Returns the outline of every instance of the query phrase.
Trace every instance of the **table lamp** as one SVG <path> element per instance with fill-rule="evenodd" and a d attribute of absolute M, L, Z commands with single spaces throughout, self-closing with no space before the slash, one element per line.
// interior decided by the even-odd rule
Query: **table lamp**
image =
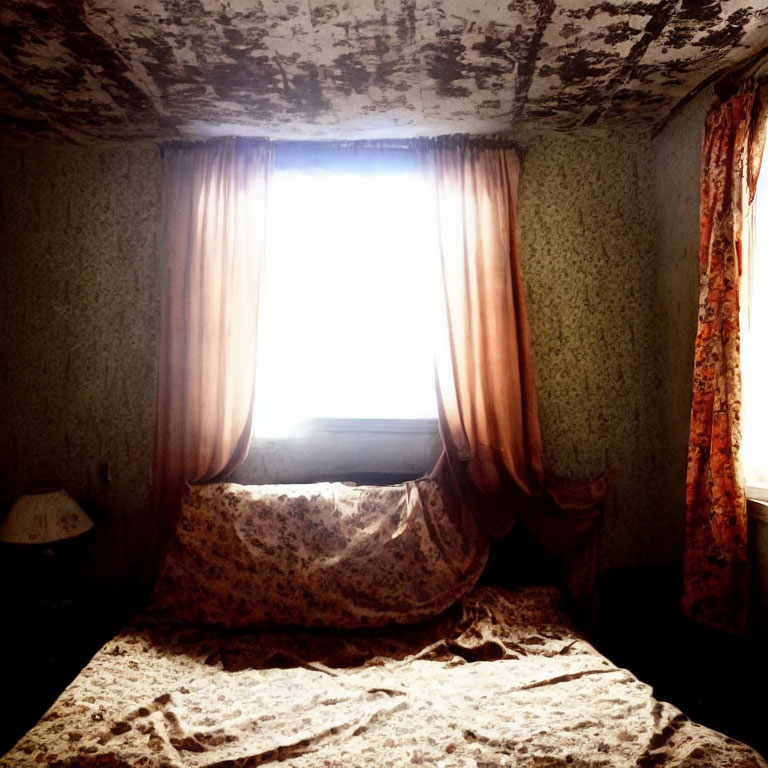
<path fill-rule="evenodd" d="M 93 522 L 77 503 L 63 490 L 54 490 L 46 489 L 28 493 L 19 497 L 0 526 L 0 541 L 17 544 L 43 544 L 75 537 L 85 532 L 93 527 Z"/>

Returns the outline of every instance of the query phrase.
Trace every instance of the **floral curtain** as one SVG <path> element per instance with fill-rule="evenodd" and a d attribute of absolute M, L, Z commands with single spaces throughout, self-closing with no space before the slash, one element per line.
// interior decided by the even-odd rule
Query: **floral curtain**
<path fill-rule="evenodd" d="M 683 610 L 688 616 L 718 628 L 738 632 L 746 630 L 748 581 L 746 502 L 739 458 L 741 397 L 739 296 L 742 267 L 742 223 L 754 195 L 765 136 L 766 92 L 746 86 L 724 99 L 721 92 L 708 114 L 702 151 L 699 260 L 700 280 L 699 312 L 694 361 L 693 389 L 686 486 L 686 540 L 685 544 Z"/>

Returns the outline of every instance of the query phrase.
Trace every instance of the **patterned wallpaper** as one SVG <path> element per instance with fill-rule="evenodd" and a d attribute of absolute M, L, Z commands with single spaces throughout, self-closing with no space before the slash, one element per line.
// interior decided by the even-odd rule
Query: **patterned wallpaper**
<path fill-rule="evenodd" d="M 586 133 L 576 136 L 553 135 L 538 137 L 527 145 L 520 194 L 524 268 L 539 380 L 540 416 L 546 456 L 550 470 L 569 477 L 599 472 L 613 457 L 622 462 L 614 491 L 608 503 L 604 532 L 603 568 L 661 560 L 671 555 L 660 532 L 666 513 L 657 478 L 663 444 L 659 418 L 658 321 L 655 305 L 655 271 L 653 183 L 648 134 Z"/>
<path fill-rule="evenodd" d="M 712 90 L 707 88 L 681 110 L 655 138 L 652 144 L 654 164 L 658 256 L 657 289 L 660 332 L 659 368 L 662 373 L 659 390 L 662 424 L 667 451 L 660 479 L 670 518 L 663 532 L 682 551 L 685 508 L 685 481 L 692 384 L 693 357 L 698 313 L 699 179 L 701 146 L 703 139 L 705 117 L 712 100 Z"/>
<path fill-rule="evenodd" d="M 156 274 L 160 171 L 159 154 L 153 145 L 96 149 L 39 145 L 22 148 L 5 143 L 0 150 L 0 321 L 0 401 L 5 404 L 0 439 L 0 494 L 4 510 L 17 494 L 34 487 L 64 485 L 98 523 L 88 537 L 96 554 L 92 576 L 101 581 L 130 580 L 145 518 L 153 435 L 159 293 Z"/>
<path fill-rule="evenodd" d="M 65 485 L 96 518 L 92 545 L 101 552 L 94 573 L 100 578 L 131 579 L 136 552 L 140 551 L 152 452 L 159 302 L 157 237 L 159 220 L 160 162 L 156 146 L 135 144 L 84 148 L 45 145 L 7 146 L 0 151 L 0 244 L 4 266 L 0 278 L 0 313 L 5 331 L 0 342 L 0 397 L 6 405 L 6 427 L 0 435 L 0 499 L 8 503 L 26 488 L 55 483 Z M 604 567 L 667 559 L 678 552 L 666 535 L 672 528 L 661 467 L 667 460 L 658 359 L 665 347 L 657 300 L 652 161 L 647 133 L 601 133 L 594 131 L 581 136 L 547 135 L 527 139 L 520 203 L 526 283 L 539 373 L 541 419 L 548 463 L 557 473 L 576 475 L 599 471 L 612 456 L 623 464 L 605 521 Z M 670 296 L 675 292 L 673 268 L 667 274 Z M 104 482 L 104 464 L 109 466 L 109 482 Z"/>

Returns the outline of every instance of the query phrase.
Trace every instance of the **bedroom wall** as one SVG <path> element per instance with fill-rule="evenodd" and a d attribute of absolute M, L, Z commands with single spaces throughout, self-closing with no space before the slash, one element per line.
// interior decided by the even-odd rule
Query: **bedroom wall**
<path fill-rule="evenodd" d="M 132 582 L 137 552 L 141 552 L 143 524 L 146 518 L 153 431 L 159 294 L 156 275 L 160 169 L 158 149 L 150 145 L 101 149 L 3 143 L 0 149 L 0 324 L 0 400 L 3 404 L 3 428 L 0 432 L 0 511 L 4 512 L 17 495 L 35 487 L 65 486 L 97 523 L 86 538 L 92 553 L 90 575 L 94 582 L 121 589 Z"/>
<path fill-rule="evenodd" d="M 692 384 L 693 357 L 698 309 L 699 179 L 701 146 L 703 139 L 705 118 L 712 99 L 711 88 L 706 88 L 680 110 L 653 139 L 652 146 L 658 265 L 656 283 L 659 336 L 659 367 L 661 374 L 658 396 L 658 413 L 666 450 L 660 467 L 659 484 L 666 502 L 664 536 L 682 559 L 685 506 L 685 481 Z"/>
<path fill-rule="evenodd" d="M 5 333 L 0 341 L 0 398 L 6 405 L 6 428 L 0 436 L 0 499 L 6 507 L 23 490 L 50 484 L 63 485 L 78 499 L 97 522 L 91 541 L 95 564 L 91 574 L 102 583 L 132 583 L 146 516 L 153 434 L 159 294 L 157 236 L 159 222 L 160 154 L 152 145 L 83 147 L 6 144 L 0 151 L 0 246 L 4 267 L 0 276 L 0 312 Z M 520 206 L 526 278 L 539 373 L 541 417 L 549 465 L 558 473 L 579 475 L 600 470 L 614 455 L 624 462 L 606 517 L 605 567 L 667 558 L 662 492 L 656 482 L 660 428 L 656 415 L 657 320 L 653 303 L 654 263 L 649 140 L 645 133 L 575 138 L 556 134 L 527 140 Z M 268 458 L 287 480 L 287 455 L 276 451 Z"/>
<path fill-rule="evenodd" d="M 602 564 L 604 569 L 666 560 L 673 556 L 666 538 L 666 505 L 657 480 L 662 438 L 658 416 L 658 319 L 655 309 L 655 253 L 652 161 L 648 133 L 584 133 L 578 136 L 542 135 L 527 143 L 520 194 L 524 271 L 538 372 L 541 428 L 548 465 L 556 474 L 575 477 L 599 473 L 614 457 L 621 463 L 605 514 Z"/>

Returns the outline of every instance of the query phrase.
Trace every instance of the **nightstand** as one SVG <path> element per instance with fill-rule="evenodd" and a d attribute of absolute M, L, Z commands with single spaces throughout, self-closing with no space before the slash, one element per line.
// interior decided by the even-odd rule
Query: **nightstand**
<path fill-rule="evenodd" d="M 3 661 L 0 677 L 4 715 L 0 729 L 0 754 L 4 753 L 38 720 L 99 647 L 116 629 L 113 619 L 98 608 L 87 590 L 72 575 L 69 558 L 83 552 L 81 539 L 56 543 L 56 548 L 3 545 L 0 554 L 0 577 L 7 586 L 0 595 L 0 609 L 3 620 L 0 635 L 0 657 Z"/>

